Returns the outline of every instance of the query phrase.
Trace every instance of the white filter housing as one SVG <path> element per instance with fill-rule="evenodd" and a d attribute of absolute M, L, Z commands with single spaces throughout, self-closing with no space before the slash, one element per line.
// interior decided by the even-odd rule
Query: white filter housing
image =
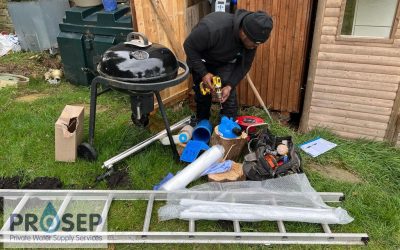
<path fill-rule="evenodd" d="M 217 162 L 223 158 L 225 151 L 222 145 L 215 145 L 205 152 L 197 159 L 186 167 L 175 176 L 163 185 L 160 189 L 161 190 L 171 191 L 176 190 L 183 189 L 191 182 L 195 180 L 200 177 L 201 173 L 211 166 L 213 164 Z"/>

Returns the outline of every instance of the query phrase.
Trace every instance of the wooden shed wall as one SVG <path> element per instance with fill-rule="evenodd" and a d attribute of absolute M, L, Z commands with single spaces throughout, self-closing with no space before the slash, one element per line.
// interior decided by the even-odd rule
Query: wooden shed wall
<path fill-rule="evenodd" d="M 182 44 L 194 25 L 196 25 L 200 19 L 202 17 L 210 12 L 210 7 L 207 0 L 181 0 L 177 1 L 163 0 L 131 0 L 132 14 L 135 18 L 138 31 L 145 34 L 151 42 L 159 43 L 168 47 L 182 60 L 185 61 L 185 54 L 175 50 L 167 36 L 174 36 L 178 44 L 174 44 L 181 47 L 181 52 L 183 52 Z M 191 85 L 188 79 L 182 83 L 176 86 L 168 88 L 162 91 L 161 94 L 162 99 L 167 103 L 171 101 L 180 100 L 186 98 Z M 152 2 L 158 6 L 162 5 L 172 26 L 172 30 L 165 30 L 153 6 Z"/>
<path fill-rule="evenodd" d="M 393 39 L 388 39 L 382 42 L 372 41 L 367 42 L 361 39 L 355 40 L 346 40 L 337 35 L 340 25 L 340 17 L 344 10 L 341 6 L 346 2 L 341 0 L 323 0 L 319 2 L 312 53 L 311 64 L 309 73 L 303 114 L 300 128 L 304 131 L 317 126 L 326 127 L 345 137 L 356 138 L 360 137 L 378 140 L 382 140 L 388 137 L 389 130 L 393 130 L 397 119 L 399 106 L 400 63 L 400 29 L 397 22 L 395 23 Z"/>
<path fill-rule="evenodd" d="M 299 112 L 301 100 L 303 80 L 308 40 L 308 36 L 310 29 L 310 20 L 312 9 L 312 0 L 240 0 L 237 7 L 254 11 L 259 10 L 263 10 L 270 14 L 273 18 L 274 26 L 271 36 L 267 42 L 259 47 L 252 67 L 250 71 L 250 75 L 263 100 L 268 107 L 273 110 L 289 112 Z M 238 93 L 241 103 L 247 105 L 259 105 L 251 89 L 245 80 L 240 85 Z"/>

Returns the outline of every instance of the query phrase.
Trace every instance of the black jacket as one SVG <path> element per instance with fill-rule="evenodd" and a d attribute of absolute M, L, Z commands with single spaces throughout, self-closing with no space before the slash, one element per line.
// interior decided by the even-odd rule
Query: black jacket
<path fill-rule="evenodd" d="M 234 61 L 235 65 L 229 78 L 224 80 L 226 84 L 235 87 L 246 74 L 250 68 L 254 58 L 256 50 L 249 50 L 244 47 L 239 37 L 239 31 L 243 18 L 252 12 L 244 10 L 237 10 L 235 14 L 220 12 L 215 12 L 207 15 L 195 26 L 190 34 L 184 42 L 184 47 L 187 57 L 187 62 L 192 71 L 193 71 L 202 77 L 208 73 L 212 67 L 220 67 L 228 64 Z M 205 64 L 202 59 L 206 62 Z"/>

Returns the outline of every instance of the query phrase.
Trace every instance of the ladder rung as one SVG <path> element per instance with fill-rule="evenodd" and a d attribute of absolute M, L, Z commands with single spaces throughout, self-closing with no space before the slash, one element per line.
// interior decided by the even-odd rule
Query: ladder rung
<path fill-rule="evenodd" d="M 71 200 L 72 196 L 69 194 L 67 194 L 67 195 L 64 199 L 57 213 L 57 215 L 53 220 L 51 225 L 48 230 L 50 231 L 54 230 L 57 226 L 58 222 L 57 223 L 57 218 L 60 222 L 60 217 L 61 219 L 68 205 Z"/>
<path fill-rule="evenodd" d="M 331 234 L 332 232 L 328 224 L 321 224 L 322 227 L 325 233 Z"/>
<path fill-rule="evenodd" d="M 189 232 L 195 232 L 195 220 L 189 220 Z"/>
<path fill-rule="evenodd" d="M 145 219 L 143 227 L 143 232 L 147 232 L 149 231 L 150 221 L 151 223 L 151 218 L 153 207 L 155 197 L 153 193 L 149 198 L 147 207 L 146 212 Z"/>
<path fill-rule="evenodd" d="M 100 224 L 96 228 L 96 232 L 101 232 L 103 230 L 104 224 L 107 219 L 109 210 L 112 202 L 113 200 L 113 196 L 114 195 L 110 194 L 107 199 L 105 203 L 104 207 L 102 211 L 101 218 L 102 220 Z"/>
<path fill-rule="evenodd" d="M 236 221 L 233 221 L 234 232 L 239 233 L 241 232 L 240 225 L 238 220 L 234 220 Z"/>
<path fill-rule="evenodd" d="M 25 194 L 20 201 L 13 211 L 12 214 L 19 214 L 29 199 L 30 195 L 26 194 Z M 8 231 L 10 229 L 11 223 L 11 215 L 7 220 L 5 224 L 3 226 L 1 230 L 2 231 Z"/>
<path fill-rule="evenodd" d="M 286 229 L 284 225 L 283 221 L 277 221 L 278 228 L 280 233 L 286 233 Z"/>

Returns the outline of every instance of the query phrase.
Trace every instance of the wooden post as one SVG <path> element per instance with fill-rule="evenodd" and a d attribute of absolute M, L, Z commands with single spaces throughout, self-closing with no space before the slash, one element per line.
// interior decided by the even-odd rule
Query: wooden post
<path fill-rule="evenodd" d="M 327 0 L 318 1 L 317 13 L 314 30 L 315 30 L 313 40 L 311 55 L 310 63 L 307 80 L 306 90 L 302 115 L 299 128 L 300 131 L 304 132 L 308 130 L 309 114 L 311 106 L 311 102 L 314 84 L 315 75 L 317 66 L 318 56 L 320 45 L 322 30 L 322 20 L 323 20 L 326 3 Z"/>

